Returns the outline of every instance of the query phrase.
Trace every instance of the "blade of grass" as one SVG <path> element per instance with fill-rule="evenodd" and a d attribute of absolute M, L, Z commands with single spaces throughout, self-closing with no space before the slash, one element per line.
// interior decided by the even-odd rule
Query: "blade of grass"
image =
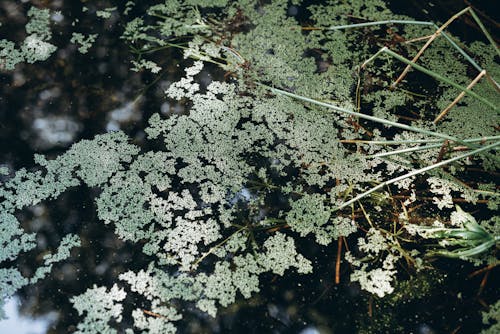
<path fill-rule="evenodd" d="M 403 24 L 426 25 L 434 25 L 434 23 L 433 22 L 423 21 L 401 20 L 385 20 L 381 21 L 378 21 L 368 22 L 353 24 L 345 25 L 333 26 L 326 28 L 318 28 L 316 29 L 327 30 L 341 30 L 353 28 L 367 27 L 370 26 L 390 24 Z"/>
<path fill-rule="evenodd" d="M 428 171 L 436 168 L 444 166 L 452 162 L 457 161 L 466 157 L 470 156 L 495 148 L 500 145 L 500 141 L 471 151 L 470 151 L 458 156 L 442 161 L 438 163 L 421 168 L 410 172 L 395 178 L 385 181 L 374 187 L 360 194 L 348 201 L 337 207 L 332 209 L 332 211 L 337 211 L 342 209 L 361 199 L 374 192 L 387 186 L 402 180 Z"/>
<path fill-rule="evenodd" d="M 356 28 L 388 24 L 409 24 L 433 26 L 436 28 L 436 32 L 431 35 L 422 37 L 419 39 L 427 39 L 429 44 L 439 35 L 443 36 L 468 62 L 480 72 L 484 70 L 481 66 L 476 63 L 474 59 L 467 54 L 442 28 L 445 27 L 446 23 L 441 28 L 433 22 L 423 21 L 401 20 L 386 20 L 382 21 L 367 22 L 355 24 L 334 26 L 326 28 L 316 27 L 311 28 L 309 27 L 306 29 L 304 26 L 303 30 L 343 30 L 352 28 Z M 468 7 L 459 13 L 455 14 L 456 17 L 462 15 L 461 12 L 465 13 L 468 8 L 472 16 L 473 16 L 485 35 L 495 48 L 495 43 L 478 18 L 472 9 L 473 8 Z M 500 91 L 500 86 L 488 73 L 486 75 L 488 79 L 496 89 Z M 497 53 L 499 53 L 498 47 L 496 49 Z M 422 49 L 427 48 L 425 45 Z M 392 85 L 396 86 L 397 82 Z M 413 41 L 419 40 L 417 39 L 411 40 Z M 439 31 L 438 35 L 435 34 Z M 418 54 L 416 57 L 418 59 Z"/>
<path fill-rule="evenodd" d="M 438 148 L 442 146 L 442 143 L 434 144 L 433 144 L 421 146 L 413 147 L 397 150 L 386 152 L 378 153 L 367 157 L 376 158 L 384 157 L 403 153 L 409 153 L 418 151 L 431 149 L 436 148 Z M 483 142 L 485 138 L 474 138 L 472 139 L 465 139 L 464 142 L 471 143 L 479 142 Z M 492 139 L 500 139 L 500 136 L 493 136 Z"/>
<path fill-rule="evenodd" d="M 448 26 L 457 18 L 465 13 L 469 10 L 469 6 L 454 15 L 447 20 L 442 26 L 438 28 L 435 32 L 426 42 L 414 57 L 411 61 L 411 63 L 415 63 L 420 57 L 423 53 L 430 45 L 443 31 Z M 411 68 L 409 63 L 400 75 L 392 85 L 393 88 L 404 78 Z"/>
<path fill-rule="evenodd" d="M 369 61 L 373 60 L 374 56 L 378 56 L 381 53 L 385 53 L 393 57 L 426 74 L 433 77 L 438 80 L 442 81 L 452 86 L 486 104 L 496 111 L 498 111 L 498 107 L 493 103 L 470 90 L 454 82 L 439 74 L 425 68 L 424 67 L 412 62 L 404 57 L 391 50 L 384 46 L 382 49 L 364 63 L 363 62 L 363 67 Z"/>
<path fill-rule="evenodd" d="M 358 143 L 374 145 L 395 145 L 406 144 L 429 143 L 438 143 L 438 142 L 442 143 L 444 140 L 436 138 L 434 139 L 423 139 L 401 140 L 387 140 L 383 141 L 369 140 L 357 140 L 353 139 L 339 140 L 339 142 L 346 143 Z M 464 140 L 464 142 L 487 142 L 485 141 L 500 139 L 500 135 L 496 136 L 490 136 L 473 138 Z"/>
<path fill-rule="evenodd" d="M 260 83 L 256 83 L 259 85 L 267 89 L 276 94 L 290 97 L 306 102 L 321 106 L 341 112 L 350 115 L 375 122 L 399 128 L 410 131 L 424 134 L 460 143 L 467 146 L 471 146 L 471 145 L 456 137 L 445 134 L 424 129 L 376 117 L 357 112 L 338 106 L 313 99 L 289 92 Z"/>
<path fill-rule="evenodd" d="M 455 105 L 465 96 L 465 92 L 463 90 L 442 112 L 434 119 L 433 123 L 436 124 L 443 118 L 444 118 L 451 108 Z M 479 74 L 466 88 L 470 90 L 486 73 L 486 70 L 482 70 Z"/>
<path fill-rule="evenodd" d="M 495 239 L 489 240 L 473 248 L 463 250 L 449 251 L 441 250 L 443 251 L 437 251 L 429 252 L 428 256 L 435 256 L 435 255 L 453 258 L 459 258 L 470 257 L 478 255 L 486 251 L 490 248 L 495 245 L 497 241 L 495 237 Z"/>
<path fill-rule="evenodd" d="M 498 47 L 493 39 L 482 23 L 478 16 L 476 14 L 472 9 L 473 8 L 468 7 L 471 15 L 474 19 L 486 37 L 494 48 L 498 56 L 500 57 L 500 51 Z"/>

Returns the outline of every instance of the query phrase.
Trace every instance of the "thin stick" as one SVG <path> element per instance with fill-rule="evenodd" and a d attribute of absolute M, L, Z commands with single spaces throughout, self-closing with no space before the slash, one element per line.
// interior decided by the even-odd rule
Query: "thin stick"
<path fill-rule="evenodd" d="M 194 270 L 199 263 L 204 259 L 211 254 L 219 247 L 223 245 L 230 239 L 235 235 L 246 228 L 246 226 L 243 226 L 236 231 L 221 242 L 212 247 L 199 258 L 193 263 L 191 265 L 192 269 L 190 270 Z"/>
<path fill-rule="evenodd" d="M 493 79 L 489 73 L 486 73 L 486 77 L 488 80 L 492 85 L 499 94 L 500 92 L 500 84 L 499 84 Z"/>
<path fill-rule="evenodd" d="M 437 116 L 433 122 L 435 124 L 437 124 L 449 111 L 454 106 L 465 96 L 465 92 L 463 90 L 442 112 Z M 475 86 L 480 79 L 486 74 L 486 70 L 482 70 L 466 88 L 470 90 L 474 86 Z"/>
<path fill-rule="evenodd" d="M 426 40 L 432 37 L 434 35 L 426 35 L 428 36 L 424 36 L 415 38 L 408 40 L 405 41 L 404 44 L 408 44 L 424 40 Z"/>
<path fill-rule="evenodd" d="M 436 28 L 436 32 L 434 34 L 413 39 L 405 42 L 405 44 L 420 40 L 428 39 L 437 37 L 436 34 L 441 28 L 432 22 L 422 21 L 389 20 L 384 21 L 367 22 L 356 24 L 336 26 L 331 27 L 327 28 L 317 27 L 302 27 L 302 30 L 338 30 L 371 26 L 377 25 L 390 24 L 409 24 L 424 25 L 433 26 Z M 484 69 L 476 63 L 448 34 L 441 30 L 439 34 L 445 38 L 467 61 L 479 71 Z M 497 91 L 500 91 L 500 85 L 488 75 L 489 80 L 493 85 Z M 488 37 L 489 35 L 484 28 L 483 33 Z M 475 15 L 471 7 L 470 11 L 473 16 Z M 477 21 L 480 26 L 482 25 L 478 17 Z M 489 41 L 492 42 L 492 39 Z"/>
<path fill-rule="evenodd" d="M 489 41 L 495 50 L 498 56 L 500 57 L 500 51 L 498 47 L 493 39 L 489 33 L 484 26 L 479 18 L 472 9 L 473 8 L 468 7 L 471 14 L 474 19 L 478 25 L 481 29 L 483 33 Z"/>
<path fill-rule="evenodd" d="M 434 138 L 436 139 L 422 139 L 400 140 L 387 140 L 383 141 L 371 140 L 363 140 L 349 139 L 339 140 L 339 142 L 344 143 L 354 143 L 354 144 L 358 143 L 374 145 L 393 145 L 408 144 L 427 143 L 431 143 L 429 142 L 435 143 L 442 142 L 442 139 Z M 485 142 L 489 140 L 495 140 L 500 139 L 500 135 L 495 136 L 489 136 L 473 138 L 469 139 L 465 139 L 464 142 Z"/>
<path fill-rule="evenodd" d="M 441 142 L 444 140 L 440 139 L 436 138 L 437 139 L 426 139 L 404 140 L 389 140 L 385 141 L 369 140 L 348 139 L 344 139 L 338 141 L 344 143 L 359 144 L 380 145 L 390 145 L 411 144 L 423 143 L 434 142 Z"/>
<path fill-rule="evenodd" d="M 491 271 L 486 271 L 486 272 L 480 284 L 478 291 L 477 296 L 481 295 L 486 285 L 489 275 Z"/>
<path fill-rule="evenodd" d="M 452 201 L 455 203 L 469 203 L 471 202 L 466 199 L 462 198 L 452 198 Z M 418 199 L 424 201 L 433 201 L 434 199 L 433 197 L 429 197 L 419 196 Z M 409 198 L 409 196 L 401 195 L 394 195 L 393 198 L 398 199 L 405 199 Z M 474 202 L 475 203 L 485 204 L 489 202 L 489 200 L 483 200 L 479 199 Z M 414 209 L 412 208 L 408 210 L 412 211 Z"/>
<path fill-rule="evenodd" d="M 341 235 L 338 239 L 337 256 L 335 270 L 335 284 L 339 284 L 340 282 L 340 267 L 342 248 L 342 244 L 343 242 L 342 237 Z"/>
<path fill-rule="evenodd" d="M 365 219 L 366 219 L 369 224 L 371 228 L 374 228 L 374 225 L 371 220 L 369 215 L 368 215 L 361 202 L 358 203 L 361 209 Z"/>
<path fill-rule="evenodd" d="M 499 265 L 500 265 L 500 262 L 495 262 L 485 267 L 475 271 L 468 275 L 468 278 L 471 278 L 486 271 L 489 271 L 495 267 Z"/>
<path fill-rule="evenodd" d="M 279 89 L 271 87 L 265 84 L 257 83 L 259 85 L 268 89 L 272 92 L 276 94 L 287 96 L 306 102 L 314 104 L 328 108 L 347 114 L 359 117 L 360 118 L 395 127 L 410 131 L 415 132 L 426 134 L 431 136 L 440 138 L 445 139 L 467 145 L 467 143 L 460 139 L 449 135 L 415 127 L 409 125 L 388 120 L 360 113 L 341 107 L 328 103 L 316 100 Z"/>
<path fill-rule="evenodd" d="M 360 69 L 364 69 L 367 65 L 367 64 L 371 62 L 375 59 L 380 56 L 380 54 L 384 53 L 386 49 L 388 49 L 387 47 L 383 47 L 380 49 L 374 54 L 364 62 L 361 64 Z"/>
<path fill-rule="evenodd" d="M 491 306 L 489 305 L 481 298 L 477 298 L 477 301 L 486 309 L 487 309 Z"/>
<path fill-rule="evenodd" d="M 436 160 L 436 162 L 438 162 L 442 161 L 442 159 L 447 150 L 449 145 L 449 141 L 444 141 L 439 152 L 438 156 Z"/>
<path fill-rule="evenodd" d="M 439 144 L 435 144 L 422 146 L 413 147 L 397 150 L 387 152 L 383 152 L 375 154 L 368 156 L 370 158 L 378 158 L 390 156 L 399 154 L 404 153 L 409 153 L 417 151 L 425 150 L 442 147 L 442 143 L 437 143 Z"/>
<path fill-rule="evenodd" d="M 480 72 L 484 69 L 476 63 L 473 59 L 473 58 L 468 55 L 453 39 L 444 32 L 441 33 L 441 34 L 467 61 Z M 486 72 L 486 76 L 492 85 L 497 91 L 498 92 L 500 92 L 500 85 L 487 73 Z M 439 26 L 435 25 L 436 29 Z"/>
<path fill-rule="evenodd" d="M 386 21 L 367 22 L 358 24 L 336 26 L 328 28 L 315 27 L 312 29 L 302 29 L 305 30 L 339 30 L 343 29 L 363 27 L 370 26 L 379 25 L 391 23 L 408 24 L 412 24 L 434 26 L 439 31 L 439 26 L 432 22 L 418 21 L 407 21 L 390 20 Z M 461 54 L 479 71 L 483 70 L 465 51 L 452 40 L 450 36 L 443 31 L 440 34 Z M 432 37 L 435 33 L 434 34 L 413 39 L 405 42 L 405 43 L 409 43 L 420 40 L 428 39 Z"/>
<path fill-rule="evenodd" d="M 467 7 L 451 17 L 440 27 L 436 31 L 427 41 L 424 45 L 414 57 L 411 61 L 412 63 L 416 63 L 416 62 L 428 47 L 441 33 L 444 29 L 448 26 L 457 18 L 465 13 L 470 10 L 470 7 Z M 393 88 L 404 78 L 411 68 L 409 64 L 391 86 Z"/>
<path fill-rule="evenodd" d="M 168 318 L 164 316 L 157 313 L 155 313 L 151 311 L 143 309 L 143 312 L 146 314 L 159 318 Z"/>
<path fill-rule="evenodd" d="M 444 145 L 450 141 L 446 140 L 444 142 L 440 142 L 437 144 L 433 144 L 421 146 L 411 147 L 405 148 L 400 150 L 396 150 L 387 152 L 383 152 L 367 156 L 370 158 L 380 158 L 402 153 L 409 153 L 419 151 L 428 150 L 440 147 Z M 485 142 L 484 138 L 474 138 L 470 139 L 465 139 L 464 142 L 469 143 Z M 458 150 L 467 149 L 467 147 L 461 146 L 456 146 L 451 150 Z M 494 136 L 494 139 L 500 139 L 500 136 Z"/>
<path fill-rule="evenodd" d="M 417 175 L 442 166 L 446 165 L 450 163 L 478 153 L 492 149 L 500 145 L 500 141 L 471 151 L 470 151 L 458 156 L 421 168 L 395 178 L 385 181 L 374 187 L 360 194 L 348 201 L 337 207 L 332 209 L 332 211 L 337 211 L 342 209 L 376 191 L 389 185 L 410 177 Z"/>
<path fill-rule="evenodd" d="M 324 30 L 342 30 L 346 29 L 363 27 L 379 25 L 392 24 L 404 24 L 427 25 L 431 25 L 435 24 L 433 22 L 423 21 L 398 20 L 386 20 L 382 21 L 377 21 L 354 24 L 345 25 L 333 26 L 326 28 L 317 28 L 319 31 L 319 29 Z"/>
<path fill-rule="evenodd" d="M 476 63 L 473 58 L 468 55 L 450 36 L 443 31 L 441 34 L 460 54 L 473 66 L 479 71 L 483 71 L 483 68 Z M 437 28 L 439 26 L 435 25 L 436 29 Z"/>
<path fill-rule="evenodd" d="M 386 47 L 381 48 L 375 55 L 377 56 L 381 53 L 385 53 L 390 55 L 397 59 L 422 72 L 444 82 L 450 84 L 450 85 L 483 102 L 491 107 L 496 111 L 499 110 L 497 106 L 488 100 L 480 96 L 469 89 L 458 84 L 454 82 L 439 74 L 425 68 L 411 61 L 391 50 Z M 373 56 L 368 60 L 370 61 L 374 58 Z"/>
<path fill-rule="evenodd" d="M 370 156 L 371 157 L 378 158 L 390 156 L 403 153 L 409 153 L 418 151 L 425 150 L 442 147 L 445 143 L 450 142 L 445 140 L 442 144 L 438 144 L 428 145 L 417 147 L 408 148 L 400 150 L 397 150 L 389 152 L 384 152 L 380 153 Z"/>
<path fill-rule="evenodd" d="M 490 17 L 471 4 L 470 1 L 466 0 L 464 0 L 464 3 L 468 6 L 470 6 L 472 10 L 479 14 L 485 19 L 491 23 L 491 24 L 497 28 L 499 28 L 500 26 L 500 24 L 498 23 Z"/>

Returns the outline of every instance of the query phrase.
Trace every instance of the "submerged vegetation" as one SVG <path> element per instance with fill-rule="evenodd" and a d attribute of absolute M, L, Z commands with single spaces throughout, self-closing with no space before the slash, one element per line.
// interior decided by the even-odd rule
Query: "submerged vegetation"
<path fill-rule="evenodd" d="M 388 310 L 403 299 L 424 298 L 433 291 L 430 283 L 442 280 L 435 267 L 436 258 L 447 257 L 491 269 L 498 265 L 497 250 L 500 237 L 496 212 L 499 200 L 495 176 L 499 165 L 498 106 L 498 48 L 473 10 L 467 8 L 442 26 L 392 13 L 383 1 L 333 1 L 301 7 L 301 1 L 215 1 L 169 0 L 138 13 L 134 3 L 95 11 L 96 21 L 119 15 L 128 20 L 121 37 L 133 56 L 129 68 L 162 76 L 165 61 L 161 53 L 170 48 L 183 52 L 184 76 L 166 88 L 164 98 L 184 104 L 186 113 L 152 114 L 145 132 L 153 149 L 138 146 L 122 131 L 109 132 L 74 144 L 66 152 L 52 159 L 36 154 L 37 169 L 12 171 L 4 165 L 0 196 L 0 304 L 23 287 L 49 276 L 52 265 L 69 257 L 71 248 L 82 246 L 77 235 L 67 234 L 54 254 L 46 255 L 33 277 L 24 277 L 14 261 L 22 253 L 36 250 L 35 234 L 24 232 L 18 213 L 43 201 L 54 200 L 69 189 L 83 185 L 94 190 L 97 215 L 102 223 L 112 225 L 118 239 L 139 245 L 148 263 L 144 268 L 122 271 L 111 286 L 90 285 L 85 293 L 69 298 L 82 319 L 77 325 L 77 333 L 171 333 L 186 313 L 197 309 L 215 318 L 220 309 L 260 292 L 265 275 L 310 274 L 317 265 L 307 254 L 307 242 L 314 242 L 327 251 L 322 261 L 336 262 L 334 282 L 340 282 L 341 267 L 348 267 L 350 283 L 357 284 Z M 49 10 L 31 7 L 24 42 L 0 39 L 0 68 L 11 71 L 23 61 L 30 63 L 46 60 L 57 48 L 51 41 Z M 444 31 L 459 15 L 470 15 L 491 43 L 475 42 L 469 45 Z M 97 34 L 82 34 L 76 21 L 71 43 L 75 43 L 82 54 L 99 42 Z M 498 301 L 487 299 L 492 308 L 483 314 L 492 334 L 498 326 Z M 290 6 L 309 15 L 299 20 L 288 14 Z M 387 330 L 383 323 L 368 325 L 359 323 L 373 332 Z M 211 82 L 201 82 L 200 73 L 209 70 L 214 74 Z M 392 321 L 389 311 L 384 321 Z"/>

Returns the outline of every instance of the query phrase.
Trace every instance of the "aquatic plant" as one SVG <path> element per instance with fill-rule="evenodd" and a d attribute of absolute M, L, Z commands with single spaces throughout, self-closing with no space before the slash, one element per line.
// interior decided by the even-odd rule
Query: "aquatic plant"
<path fill-rule="evenodd" d="M 477 255 L 488 251 L 491 247 L 495 246 L 497 242 L 500 238 L 487 231 L 484 227 L 478 224 L 473 216 L 465 212 L 457 205 L 456 211 L 451 214 L 451 223 L 452 227 L 445 227 L 437 221 L 437 226 L 421 226 L 408 224 L 405 228 L 413 234 L 417 234 L 426 239 L 433 239 L 438 240 L 439 245 L 446 249 L 440 250 L 434 250 L 428 253 L 428 256 L 435 256 L 435 255 L 453 258 L 470 259 L 474 260 Z M 451 247 L 458 247 L 453 250 L 447 250 Z"/>
<path fill-rule="evenodd" d="M 306 275 L 315 269 L 299 247 L 305 237 L 325 247 L 337 240 L 339 266 L 342 241 L 351 236 L 358 249 L 346 253 L 345 258 L 352 266 L 351 281 L 381 298 L 393 292 L 400 265 L 415 271 L 431 265 L 419 250 L 420 238 L 440 240 L 440 248 L 426 254 L 471 259 L 476 263 L 496 264 L 497 230 L 458 209 L 454 213 L 449 211 L 457 197 L 472 206 L 481 198 L 493 209 L 499 195 L 480 182 L 466 184 L 459 179 L 468 177 L 463 172 L 471 163 L 485 171 L 498 168 L 496 129 L 499 97 L 495 83 L 475 82 L 474 92 L 464 85 L 471 81 L 465 69 L 472 56 L 460 60 L 464 51 L 449 37 L 433 40 L 433 48 L 426 50 L 420 65 L 404 56 L 415 53 L 413 43 L 393 43 L 395 34 L 409 41 L 428 35 L 435 36 L 436 26 L 391 13 L 382 1 L 354 1 L 346 5 L 341 1 L 309 6 L 311 26 L 304 27 L 286 13 L 288 1 L 276 0 L 264 5 L 257 1 L 169 1 L 150 7 L 143 16 L 130 18 L 121 38 L 137 58 L 132 63 L 132 71 L 162 72 L 162 66 L 147 57 L 166 48 L 179 48 L 190 62 L 183 77 L 165 90 L 166 97 L 188 106 L 190 112 L 165 116 L 155 112 L 145 130 L 149 141 L 159 143 L 160 149 L 147 151 L 136 146 L 122 130 L 75 143 L 67 152 L 51 160 L 36 154 L 37 170 L 3 171 L 7 176 L 0 189 L 0 261 L 11 267 L 0 269 L 0 298 L 12 296 L 17 290 L 46 276 L 54 263 L 70 256 L 69 249 L 79 245 L 78 237 L 70 234 L 62 239 L 60 248 L 45 260 L 34 276 L 26 279 L 11 262 L 21 253 L 35 248 L 34 235 L 23 232 L 14 214 L 82 184 L 97 191 L 95 203 L 99 220 L 114 227 L 118 239 L 140 244 L 149 264 L 145 269 L 124 271 L 112 287 L 94 286 L 70 300 L 83 320 L 78 326 L 78 333 L 115 333 L 130 323 L 119 325 L 125 316 L 135 320 L 127 333 L 137 330 L 154 333 L 175 332 L 175 324 L 183 315 L 178 303 L 189 303 L 212 316 L 241 297 L 248 298 L 260 290 L 260 278 L 267 273 L 283 276 L 291 271 Z M 0 65 L 10 70 L 23 60 L 31 63 L 47 59 L 56 48 L 49 43 L 48 10 L 32 9 L 27 38 L 19 51 L 11 41 L 0 40 Z M 436 90 L 421 97 L 398 84 L 398 91 L 388 91 L 393 75 L 401 69 L 396 59 L 436 79 L 429 84 Z M 475 44 L 473 49 L 480 51 L 489 78 L 496 78 L 495 50 L 483 44 Z M 208 63 L 218 65 L 220 78 L 202 86 L 197 78 Z M 136 294 L 148 301 L 147 309 L 136 307 L 129 316 L 123 313 L 126 296 Z M 86 54 L 96 35 L 74 33 L 70 42 L 80 44 L 79 51 Z M 129 2 L 121 15 L 116 7 L 96 11 L 97 18 L 108 19 L 114 14 L 126 16 L 134 4 Z M 394 30 L 389 36 L 372 27 L 389 23 Z M 346 9 L 364 22 L 352 25 L 345 15 Z M 286 204 L 277 208 L 271 204 L 274 197 L 281 197 Z M 381 55 L 391 56 L 379 66 L 370 66 Z M 430 214 L 440 226 L 422 225 Z M 435 123 L 435 118 L 444 107 L 448 111 Z M 463 93 L 461 105 L 452 98 Z M 367 35 L 378 42 L 368 44 Z M 442 60 L 442 52 L 453 57 Z M 410 224 L 411 217 L 421 225 Z"/>
<path fill-rule="evenodd" d="M 49 42 L 52 37 L 50 25 L 50 11 L 47 9 L 39 9 L 35 7 L 31 7 L 27 14 L 29 21 L 25 27 L 27 35 L 23 42 L 18 46 L 13 42 L 6 39 L 0 39 L 0 69 L 13 70 L 17 64 L 25 61 L 31 63 L 48 59 L 52 53 L 56 51 L 57 47 Z"/>
<path fill-rule="evenodd" d="M 486 329 L 481 332 L 483 334 L 492 334 L 498 332 L 499 329 L 500 331 L 500 301 L 497 301 L 487 312 L 483 312 L 483 323 L 490 326 Z"/>

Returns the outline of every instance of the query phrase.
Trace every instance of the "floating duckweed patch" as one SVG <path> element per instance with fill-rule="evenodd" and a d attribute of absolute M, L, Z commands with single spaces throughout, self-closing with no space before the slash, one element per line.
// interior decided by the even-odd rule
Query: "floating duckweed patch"
<path fill-rule="evenodd" d="M 104 24 L 123 18 L 122 34 L 116 39 L 129 49 L 127 65 L 131 73 L 153 78 L 132 102 L 136 104 L 154 87 L 161 87 L 161 100 L 184 107 L 182 112 L 148 110 L 148 123 L 136 135 L 121 129 L 86 137 L 59 154 L 35 154 L 33 168 L 9 169 L 10 161 L 1 162 L 0 207 L 0 304 L 50 278 L 52 270 L 97 245 L 61 226 L 59 247 L 44 255 L 36 231 L 30 231 L 28 215 L 46 203 L 64 203 L 64 194 L 76 189 L 90 195 L 88 203 L 95 215 L 80 224 L 97 224 L 115 235 L 106 242 L 119 249 L 134 248 L 134 260 L 118 265 L 110 280 L 81 280 L 79 293 L 66 298 L 76 311 L 73 333 L 156 333 L 195 332 L 202 329 L 188 326 L 194 317 L 210 325 L 247 299 L 258 304 L 272 292 L 276 281 L 291 284 L 289 301 L 310 287 L 299 287 L 311 277 L 329 277 L 330 283 L 311 306 L 338 295 L 339 286 L 356 295 L 357 303 L 369 310 L 349 315 L 349 326 L 330 314 L 332 330 L 348 328 L 360 333 L 410 332 L 416 329 L 398 311 L 413 312 L 404 305 L 440 297 L 459 265 L 472 272 L 470 278 L 490 273 L 498 264 L 497 249 L 500 238 L 497 219 L 498 117 L 498 47 L 471 7 L 457 14 L 470 17 L 489 43 L 466 43 L 446 31 L 447 26 L 393 13 L 383 1 L 333 1 L 313 5 L 299 1 L 205 1 L 177 0 L 146 6 L 131 1 L 107 9 L 90 3 L 79 13 Z M 76 44 L 81 57 L 97 55 L 106 31 L 91 31 L 76 19 L 67 40 L 52 41 L 52 10 L 30 7 L 25 40 L 0 40 L 0 69 L 5 72 L 45 65 L 57 50 Z M 474 322 L 475 330 L 493 333 L 498 325 L 498 290 L 480 298 L 489 276 L 483 276 L 477 297 L 473 318 L 476 323 L 483 313 L 484 329 Z M 178 65 L 181 73 L 173 82 L 158 83 L 173 65 Z M 290 328 L 289 320 L 268 303 L 268 313 Z M 459 322 L 431 325 L 448 333 L 462 326 Z M 36 268 L 26 271 L 23 258 L 33 256 Z"/>

